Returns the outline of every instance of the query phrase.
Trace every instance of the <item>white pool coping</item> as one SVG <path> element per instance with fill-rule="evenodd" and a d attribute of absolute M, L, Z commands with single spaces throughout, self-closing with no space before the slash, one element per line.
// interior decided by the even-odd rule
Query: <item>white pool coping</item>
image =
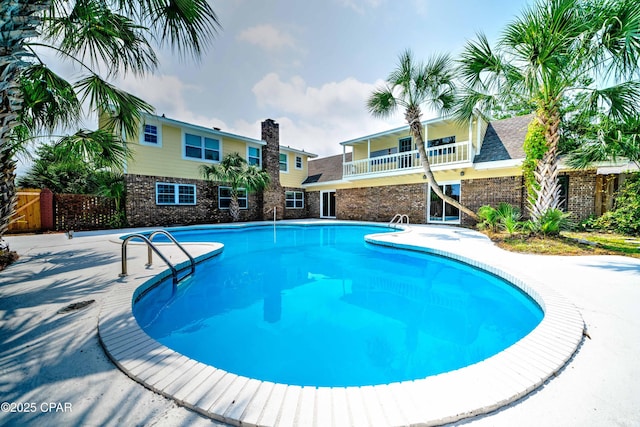
<path fill-rule="evenodd" d="M 483 361 L 460 369 L 421 379 L 374 386 L 350 387 L 330 387 L 292 386 L 242 377 L 191 359 L 168 348 L 147 335 L 139 326 L 132 313 L 132 302 L 135 293 L 141 290 L 142 280 L 125 281 L 112 289 L 102 309 L 98 324 L 99 338 L 108 355 L 123 372 L 148 388 L 211 418 L 234 425 L 261 426 L 362 425 L 383 426 L 439 425 L 495 410 L 519 399 L 538 388 L 565 366 L 579 346 L 583 338 L 584 322 L 576 307 L 562 296 L 530 277 L 507 271 L 496 262 L 480 261 L 474 257 L 426 246 L 428 239 L 417 231 L 368 235 L 366 240 L 371 243 L 438 254 L 462 261 L 501 277 L 522 289 L 538 303 L 545 313 L 541 322 L 533 331 L 512 346 Z M 222 245 L 217 245 L 207 254 L 198 257 L 197 261 L 214 256 L 222 250 Z M 151 286 L 170 274 L 168 269 L 155 279 L 147 281 L 144 286 Z"/>

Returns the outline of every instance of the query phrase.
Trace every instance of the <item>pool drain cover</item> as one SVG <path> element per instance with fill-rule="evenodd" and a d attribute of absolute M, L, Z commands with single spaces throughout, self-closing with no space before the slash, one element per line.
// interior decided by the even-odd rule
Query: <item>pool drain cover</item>
<path fill-rule="evenodd" d="M 84 301 L 73 303 L 57 311 L 58 314 L 63 314 L 79 310 L 84 308 L 95 302 L 95 300 L 86 300 L 88 301 Z"/>

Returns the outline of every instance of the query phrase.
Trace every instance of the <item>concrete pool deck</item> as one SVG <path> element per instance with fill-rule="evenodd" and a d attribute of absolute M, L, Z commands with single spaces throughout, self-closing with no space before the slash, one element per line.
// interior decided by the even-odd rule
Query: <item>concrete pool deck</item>
<path fill-rule="evenodd" d="M 0 412 L 0 425 L 212 425 L 211 421 L 143 387 L 126 376 L 109 361 L 98 341 L 97 326 L 100 309 L 108 304 L 107 292 L 128 280 L 117 277 L 120 267 L 120 248 L 105 235 L 79 233 L 70 241 L 63 234 L 7 237 L 12 249 L 20 253 L 21 259 L 0 274 L 0 394 L 2 402 L 15 402 L 15 409 L 34 408 L 25 404 L 36 404 L 33 412 Z M 585 340 L 572 360 L 559 374 L 533 393 L 497 412 L 457 423 L 476 425 L 635 425 L 640 424 L 640 408 L 636 403 L 640 390 L 638 357 L 640 353 L 640 316 L 638 306 L 640 299 L 640 260 L 619 256 L 547 257 L 507 253 L 497 248 L 483 236 L 469 230 L 434 226 L 413 226 L 414 232 L 429 240 L 431 246 L 450 251 L 455 250 L 478 259 L 489 258 L 508 269 L 515 269 L 542 282 L 575 304 L 580 311 L 592 339 Z M 133 277 L 151 277 L 165 268 L 158 263 L 148 270 L 143 267 L 146 250 L 130 248 L 129 270 Z M 57 314 L 58 310 L 72 303 L 92 299 L 96 302 L 86 308 L 66 314 Z"/>

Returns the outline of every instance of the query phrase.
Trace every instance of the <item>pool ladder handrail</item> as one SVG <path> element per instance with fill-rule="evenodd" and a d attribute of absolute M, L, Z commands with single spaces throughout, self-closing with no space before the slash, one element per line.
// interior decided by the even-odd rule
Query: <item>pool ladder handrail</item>
<path fill-rule="evenodd" d="M 407 214 L 402 214 L 396 213 L 389 223 L 389 227 L 396 225 L 406 224 L 407 226 L 410 224 L 409 217 Z"/>
<path fill-rule="evenodd" d="M 123 240 L 121 251 L 121 261 L 122 271 L 119 276 L 122 277 L 127 276 L 127 245 L 130 240 L 137 238 L 147 244 L 148 252 L 148 260 L 146 265 L 147 267 L 152 265 L 152 255 L 154 251 L 167 265 L 171 271 L 173 281 L 174 291 L 178 282 L 195 273 L 195 260 L 173 236 L 168 232 L 164 230 L 156 230 L 151 232 L 148 237 L 142 234 L 137 233 L 129 235 Z M 181 278 L 178 278 L 178 271 L 174 265 L 166 258 L 152 242 L 153 238 L 160 233 L 168 238 L 173 243 L 188 257 L 190 264 L 190 272 Z"/>

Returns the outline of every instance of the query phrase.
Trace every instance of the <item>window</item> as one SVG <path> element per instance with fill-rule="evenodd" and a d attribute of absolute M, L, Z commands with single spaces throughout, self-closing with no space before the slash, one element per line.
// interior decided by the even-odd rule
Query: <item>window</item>
<path fill-rule="evenodd" d="M 287 154 L 280 154 L 279 157 L 279 167 L 280 171 L 287 172 L 288 172 L 288 158 Z"/>
<path fill-rule="evenodd" d="M 565 212 L 569 211 L 568 210 L 568 205 L 569 183 L 569 175 L 558 175 L 558 181 L 560 185 L 560 202 L 559 209 Z"/>
<path fill-rule="evenodd" d="M 427 147 L 436 147 L 445 146 L 450 144 L 454 144 L 456 141 L 456 136 L 449 136 L 447 137 L 440 138 L 429 140 L 427 142 Z M 455 147 L 443 147 L 432 150 L 429 150 L 429 155 L 436 155 L 451 154 L 455 153 Z"/>
<path fill-rule="evenodd" d="M 260 148 L 252 147 L 248 147 L 248 157 L 247 155 L 249 165 L 254 165 L 258 167 L 262 166 L 261 165 L 261 161 Z"/>
<path fill-rule="evenodd" d="M 394 147 L 390 148 L 374 151 L 371 152 L 370 155 L 371 158 L 384 156 L 394 154 L 397 152 L 397 147 Z"/>
<path fill-rule="evenodd" d="M 161 146 L 161 128 L 156 125 L 146 123 L 142 125 L 140 136 L 140 143 L 144 145 Z"/>
<path fill-rule="evenodd" d="M 298 191 L 286 191 L 285 194 L 285 205 L 287 209 L 299 209 L 304 208 L 304 192 Z"/>
<path fill-rule="evenodd" d="M 296 169 L 301 169 L 303 168 L 303 164 L 302 157 L 300 156 L 296 156 L 295 159 L 295 165 Z"/>
<path fill-rule="evenodd" d="M 185 157 L 210 161 L 220 161 L 220 142 L 219 140 L 186 133 L 185 136 Z"/>
<path fill-rule="evenodd" d="M 187 184 L 161 183 L 159 181 L 156 185 L 156 205 L 196 205 L 196 189 L 195 185 Z"/>
<path fill-rule="evenodd" d="M 384 165 L 388 163 L 392 163 L 395 159 L 386 157 L 382 159 L 375 159 L 375 158 L 379 157 L 392 155 L 397 153 L 397 147 L 391 147 L 393 148 L 388 148 L 374 151 L 370 152 L 370 158 L 374 159 L 370 162 L 372 166 Z"/>
<path fill-rule="evenodd" d="M 231 187 L 226 187 L 220 186 L 218 189 L 218 205 L 219 209 L 229 209 L 231 201 Z M 247 192 L 243 187 L 238 190 L 238 201 L 240 209 L 247 209 L 248 205 L 248 201 Z"/>
<path fill-rule="evenodd" d="M 144 141 L 148 143 L 150 143 L 157 144 L 158 140 L 158 131 L 157 126 L 146 124 L 144 126 Z"/>

